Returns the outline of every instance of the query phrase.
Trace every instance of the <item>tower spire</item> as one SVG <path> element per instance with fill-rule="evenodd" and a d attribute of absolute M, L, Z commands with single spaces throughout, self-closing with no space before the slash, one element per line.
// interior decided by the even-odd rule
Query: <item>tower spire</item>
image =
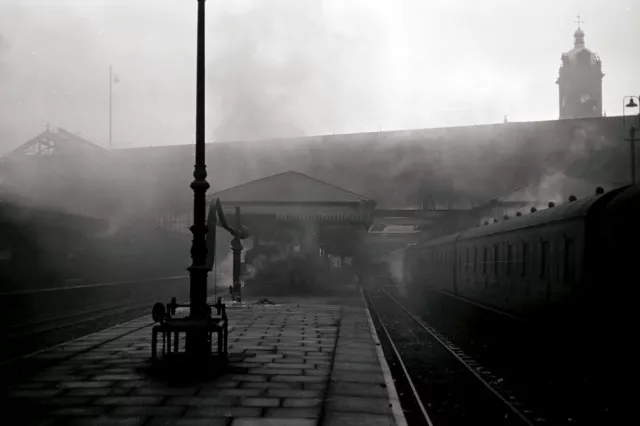
<path fill-rule="evenodd" d="M 583 48 L 585 47 L 584 36 L 584 32 L 581 28 L 580 24 L 585 22 L 580 19 L 580 15 L 577 15 L 577 19 L 575 22 L 578 26 L 578 27 L 574 33 L 574 47 L 579 48 Z"/>
<path fill-rule="evenodd" d="M 559 106 L 561 119 L 567 118 L 602 117 L 602 79 L 604 75 L 601 70 L 601 63 L 597 54 L 588 49 L 585 45 L 585 34 L 581 26 L 584 22 L 579 14 L 574 22 L 578 25 L 574 33 L 574 48 L 562 54 L 562 65 L 559 72 L 559 76 L 556 82 L 559 86 Z"/>

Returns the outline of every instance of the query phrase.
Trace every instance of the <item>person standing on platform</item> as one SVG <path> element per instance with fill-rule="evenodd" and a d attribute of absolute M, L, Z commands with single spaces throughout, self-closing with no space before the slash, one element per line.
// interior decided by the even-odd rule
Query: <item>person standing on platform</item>
<path fill-rule="evenodd" d="M 233 301 L 240 302 L 242 301 L 242 284 L 241 280 L 239 280 L 234 283 L 233 288 L 233 295 L 232 297 Z"/>

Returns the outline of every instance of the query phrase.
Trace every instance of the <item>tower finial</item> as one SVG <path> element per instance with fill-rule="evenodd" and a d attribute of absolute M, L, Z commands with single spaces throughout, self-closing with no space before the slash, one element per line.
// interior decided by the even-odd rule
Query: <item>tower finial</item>
<path fill-rule="evenodd" d="M 580 19 L 580 15 L 577 15 L 577 19 L 575 22 L 577 23 L 578 27 L 574 33 L 574 46 L 577 48 L 583 48 L 585 47 L 584 38 L 584 31 L 581 29 L 580 24 L 585 22 Z"/>

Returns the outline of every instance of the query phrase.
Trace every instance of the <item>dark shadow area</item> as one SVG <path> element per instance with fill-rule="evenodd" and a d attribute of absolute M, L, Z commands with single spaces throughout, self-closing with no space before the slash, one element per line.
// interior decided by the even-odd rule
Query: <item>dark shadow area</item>
<path fill-rule="evenodd" d="M 633 377 L 632 369 L 623 367 L 623 358 L 608 342 L 609 333 L 606 329 L 590 327 L 572 330 L 516 321 L 508 317 L 435 291 L 425 291 L 421 299 L 398 299 L 426 322 L 445 335 L 466 354 L 499 379 L 502 385 L 551 424 L 589 424 L 595 420 L 608 424 L 622 418 L 638 397 L 637 391 L 627 392 L 625 382 Z M 628 374 L 624 376 L 615 373 L 621 370 Z"/>
<path fill-rule="evenodd" d="M 226 374 L 247 374 L 248 368 L 235 367 L 225 360 L 214 355 L 201 358 L 195 358 L 184 353 L 174 354 L 166 355 L 155 361 L 149 361 L 148 365 L 133 369 L 137 372 L 142 373 L 155 382 L 171 386 L 180 386 L 196 384 L 214 380 Z M 238 355 L 231 358 L 235 361 L 239 360 Z"/>

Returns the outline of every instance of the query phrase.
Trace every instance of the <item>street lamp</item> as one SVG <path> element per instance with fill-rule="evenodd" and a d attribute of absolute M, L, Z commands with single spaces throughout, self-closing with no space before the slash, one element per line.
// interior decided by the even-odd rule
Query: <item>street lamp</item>
<path fill-rule="evenodd" d="M 640 127 L 640 113 L 631 115 L 627 115 L 627 110 L 637 108 L 640 103 L 640 96 L 627 96 L 623 98 L 623 123 L 629 132 L 629 138 L 625 140 L 630 141 L 631 153 L 631 182 L 634 186 L 636 182 L 635 174 L 636 176 L 636 167 L 635 148 L 636 132 Z"/>
<path fill-rule="evenodd" d="M 190 319 L 199 320 L 206 320 L 208 314 L 207 297 L 207 252 L 206 235 L 208 230 L 206 224 L 206 192 L 210 186 L 206 180 L 207 174 L 205 160 L 205 40 L 205 0 L 198 0 L 197 27 L 197 71 L 196 94 L 196 132 L 194 178 L 190 186 L 194 193 L 194 210 L 193 214 L 194 224 L 190 227 L 193 237 L 191 250 L 192 264 L 189 268 L 190 278 Z M 187 333 L 185 347 L 188 354 L 195 355 L 205 354 L 209 351 L 206 332 L 192 331 Z"/>

